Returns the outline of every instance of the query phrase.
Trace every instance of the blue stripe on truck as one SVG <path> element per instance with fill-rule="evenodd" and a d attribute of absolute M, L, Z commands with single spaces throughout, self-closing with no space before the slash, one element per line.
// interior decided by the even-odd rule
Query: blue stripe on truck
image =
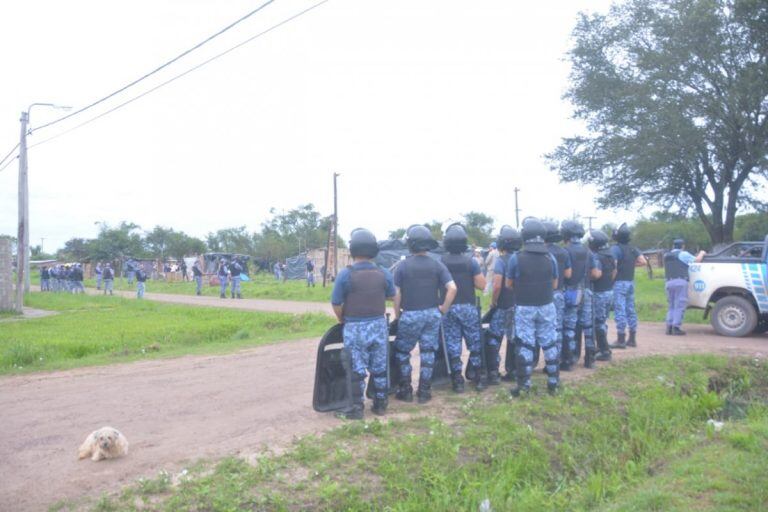
<path fill-rule="evenodd" d="M 768 272 L 766 264 L 742 264 L 742 270 L 746 286 L 750 289 L 755 297 L 761 312 L 768 312 Z"/>

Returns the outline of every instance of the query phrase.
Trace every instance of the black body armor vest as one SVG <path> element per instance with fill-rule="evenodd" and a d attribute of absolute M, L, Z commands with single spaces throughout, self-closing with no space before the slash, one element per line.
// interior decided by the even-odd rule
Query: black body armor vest
<path fill-rule="evenodd" d="M 561 291 L 564 289 L 565 283 L 564 270 L 565 272 L 565 264 L 569 253 L 562 247 L 553 243 L 551 243 L 546 245 L 550 253 L 556 260 L 558 267 L 558 278 L 557 289 Z"/>
<path fill-rule="evenodd" d="M 474 279 L 472 268 L 472 259 L 468 256 L 457 254 L 449 254 L 442 256 L 442 261 L 448 269 L 457 287 L 457 294 L 454 300 L 453 304 L 475 304 Z M 444 288 L 441 288 L 440 293 L 442 299 L 444 296 Z"/>
<path fill-rule="evenodd" d="M 440 271 L 438 263 L 428 256 L 417 256 L 413 255 L 401 262 L 403 275 L 401 290 L 402 299 L 401 306 L 404 311 L 429 309 L 437 307 L 439 303 L 438 291 L 440 287 L 439 277 Z"/>
<path fill-rule="evenodd" d="M 617 261 L 617 271 L 616 281 L 633 281 L 635 273 L 635 260 L 636 260 L 634 247 L 626 244 L 618 244 L 618 246 L 622 252 L 622 258 Z"/>
<path fill-rule="evenodd" d="M 682 279 L 689 280 L 688 266 L 678 258 L 680 252 L 679 248 L 665 254 L 664 259 L 664 264 L 666 280 L 677 279 Z"/>
<path fill-rule="evenodd" d="M 548 253 L 534 253 L 522 251 L 517 254 L 519 276 L 514 282 L 516 304 L 520 306 L 542 306 L 553 302 L 553 288 L 552 284 L 555 277 L 553 273 L 552 262 Z"/>
<path fill-rule="evenodd" d="M 600 278 L 593 282 L 593 290 L 596 292 L 601 292 L 610 291 L 613 287 L 613 283 L 612 274 L 616 267 L 615 259 L 607 248 L 598 252 L 598 256 L 602 269 L 602 274 Z"/>
<path fill-rule="evenodd" d="M 378 268 L 355 269 L 350 269 L 349 290 L 344 300 L 343 311 L 344 316 L 351 317 L 368 317 L 383 316 L 386 311 L 386 297 L 387 283 L 384 273 Z"/>
<path fill-rule="evenodd" d="M 506 286 L 506 273 L 508 266 L 509 258 L 513 254 L 507 253 L 499 255 L 500 260 L 503 262 L 504 272 L 501 277 L 502 279 L 502 287 L 497 303 L 497 307 L 501 309 L 507 309 L 515 305 L 515 295 L 514 290 Z"/>
<path fill-rule="evenodd" d="M 570 255 L 572 268 L 572 274 L 571 278 L 565 280 L 565 284 L 569 287 L 579 287 L 584 285 L 587 267 L 588 248 L 581 244 L 576 245 L 572 244 L 568 244 L 565 248 Z"/>

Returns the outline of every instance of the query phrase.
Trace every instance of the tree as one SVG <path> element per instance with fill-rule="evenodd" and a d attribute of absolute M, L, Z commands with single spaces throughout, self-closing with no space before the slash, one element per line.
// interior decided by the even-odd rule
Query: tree
<path fill-rule="evenodd" d="M 238 227 L 221 229 L 214 233 L 207 234 L 207 245 L 212 252 L 234 253 L 252 255 L 255 251 L 254 237 L 247 231 L 246 226 L 240 226 Z"/>
<path fill-rule="evenodd" d="M 256 236 L 259 256 L 269 260 L 280 259 L 308 250 L 326 247 L 328 240 L 328 234 L 332 220 L 332 216 L 323 217 L 315 208 L 311 203 L 277 214 L 274 208 L 269 211 L 274 216 L 262 224 L 262 233 Z M 337 236 L 338 247 L 346 247 L 344 240 Z"/>
<path fill-rule="evenodd" d="M 144 239 L 145 245 L 150 253 L 155 257 L 162 259 L 169 257 L 179 260 L 188 255 L 203 254 L 206 250 L 205 242 L 196 238 L 190 236 L 180 231 L 176 231 L 171 228 L 165 228 L 157 225 L 152 231 L 147 233 Z"/>
<path fill-rule="evenodd" d="M 768 169 L 768 2 L 755 0 L 632 0 L 612 6 L 607 15 L 581 16 L 574 31 L 575 44 L 569 55 L 572 66 L 571 83 L 566 96 L 575 106 L 575 117 L 586 121 L 588 134 L 565 139 L 547 158 L 564 181 L 596 184 L 599 190 L 598 204 L 603 207 L 626 207 L 652 204 L 684 214 L 694 212 L 704 225 L 713 244 L 733 240 L 737 208 L 754 207 L 760 203 L 759 191 L 765 187 Z"/>
<path fill-rule="evenodd" d="M 736 222 L 736 236 L 737 240 L 752 241 L 763 241 L 768 234 L 768 212 L 752 213 L 737 217 Z"/>
<path fill-rule="evenodd" d="M 462 214 L 466 226 L 469 242 L 472 246 L 487 247 L 493 239 L 492 233 L 494 222 L 493 218 L 483 213 L 472 211 Z"/>
<path fill-rule="evenodd" d="M 78 262 L 90 260 L 92 240 L 88 240 L 81 238 L 74 238 L 67 241 L 62 249 L 57 252 L 57 259 L 64 261 L 76 261 Z"/>
<path fill-rule="evenodd" d="M 706 229 L 698 218 L 665 212 L 656 212 L 649 218 L 639 220 L 632 229 L 632 243 L 642 249 L 650 249 L 655 248 L 670 249 L 674 239 L 681 238 L 686 241 L 686 245 L 690 250 L 701 249 L 710 249 L 712 244 Z"/>
<path fill-rule="evenodd" d="M 89 257 L 91 260 L 114 261 L 118 260 L 122 261 L 126 258 L 131 257 L 135 257 L 139 258 L 145 256 L 144 242 L 139 232 L 140 226 L 129 222 L 123 221 L 115 228 L 111 228 L 105 223 L 100 223 L 100 231 L 96 239 L 89 241 Z"/>
<path fill-rule="evenodd" d="M 406 230 L 405 228 L 399 228 L 389 232 L 388 237 L 388 239 L 393 240 L 397 240 L 405 238 Z"/>

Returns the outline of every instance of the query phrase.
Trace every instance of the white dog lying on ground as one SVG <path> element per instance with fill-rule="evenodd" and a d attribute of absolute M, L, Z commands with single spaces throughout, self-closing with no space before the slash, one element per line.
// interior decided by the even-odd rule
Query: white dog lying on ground
<path fill-rule="evenodd" d="M 127 439 L 117 430 L 111 427 L 104 427 L 91 433 L 79 448 L 79 459 L 83 459 L 90 456 L 92 461 L 114 458 L 127 454 L 129 445 Z"/>

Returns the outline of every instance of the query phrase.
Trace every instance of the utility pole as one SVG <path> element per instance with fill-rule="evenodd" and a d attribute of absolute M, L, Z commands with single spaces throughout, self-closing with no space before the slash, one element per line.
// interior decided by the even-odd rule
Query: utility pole
<path fill-rule="evenodd" d="M 516 187 L 514 188 L 515 200 L 515 210 L 516 228 L 519 228 L 520 223 L 519 222 L 519 214 L 520 210 L 518 206 L 518 193 L 520 189 Z"/>
<path fill-rule="evenodd" d="M 589 228 L 591 231 L 592 227 L 592 220 L 598 218 L 594 216 L 584 216 L 583 218 L 587 219 L 588 221 Z"/>
<path fill-rule="evenodd" d="M 44 242 L 45 238 L 43 237 L 41 237 L 40 253 L 43 254 L 44 252 Z"/>
<path fill-rule="evenodd" d="M 27 168 L 27 147 L 26 138 L 29 115 L 27 111 L 22 111 L 20 120 L 21 124 L 19 158 L 18 201 L 18 208 L 17 259 L 16 302 L 16 313 L 23 313 L 23 300 L 24 292 L 29 290 L 29 280 L 28 271 L 29 267 L 28 214 L 28 191 Z"/>
<path fill-rule="evenodd" d="M 334 172 L 333 176 L 334 188 L 334 207 L 333 224 L 334 222 L 333 233 L 334 236 L 333 241 L 333 249 L 334 261 L 333 259 L 334 267 L 334 280 L 338 274 L 338 218 L 337 195 L 337 178 L 339 175 L 339 173 Z"/>

